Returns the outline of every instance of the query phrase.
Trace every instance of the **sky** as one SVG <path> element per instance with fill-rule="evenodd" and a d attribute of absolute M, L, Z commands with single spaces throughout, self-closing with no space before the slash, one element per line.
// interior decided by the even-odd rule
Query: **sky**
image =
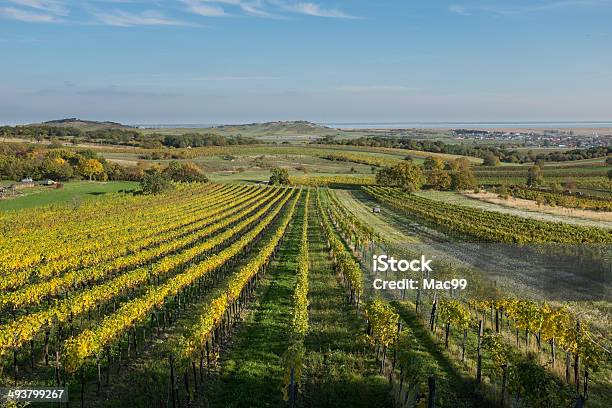
<path fill-rule="evenodd" d="M 0 0 L 0 124 L 27 123 L 69 117 L 137 123 L 241 123 L 276 120 L 308 120 L 318 122 L 485 121 L 583 121 L 612 120 L 612 0 L 422 0 L 346 0 L 324 1 L 263 0 L 82 0 Z"/>

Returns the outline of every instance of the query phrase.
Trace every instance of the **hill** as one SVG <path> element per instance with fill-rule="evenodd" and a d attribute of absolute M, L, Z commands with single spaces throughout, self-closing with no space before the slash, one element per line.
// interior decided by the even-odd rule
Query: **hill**
<path fill-rule="evenodd" d="M 168 135 L 176 135 L 188 133 L 210 133 L 225 136 L 235 136 L 240 135 L 244 137 L 251 137 L 261 139 L 277 140 L 280 138 L 292 140 L 295 139 L 308 139 L 322 137 L 329 135 L 340 135 L 342 131 L 306 121 L 275 121 L 271 122 L 228 125 L 220 125 L 212 127 L 202 128 L 148 128 L 139 130 L 145 134 L 157 133 Z"/>
<path fill-rule="evenodd" d="M 224 133 L 243 133 L 252 136 L 288 135 L 315 135 L 336 134 L 338 130 L 306 121 L 273 121 L 275 122 L 256 123 L 237 125 L 223 125 L 214 127 L 213 130 L 218 130 Z"/>
<path fill-rule="evenodd" d="M 79 129 L 85 131 L 93 131 L 113 129 L 133 129 L 133 127 L 116 122 L 108 121 L 96 121 L 86 120 L 75 118 L 67 118 L 61 119 L 48 121 L 41 123 L 45 125 L 61 127 L 67 127 Z"/>

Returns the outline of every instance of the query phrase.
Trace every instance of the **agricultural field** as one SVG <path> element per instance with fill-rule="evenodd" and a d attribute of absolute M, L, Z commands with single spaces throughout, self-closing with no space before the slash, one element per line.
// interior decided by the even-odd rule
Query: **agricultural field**
<path fill-rule="evenodd" d="M 70 203 L 76 205 L 83 201 L 90 200 L 97 196 L 124 191 L 136 190 L 139 183 L 126 181 L 100 182 L 78 181 L 72 181 L 63 184 L 60 189 L 53 186 L 40 186 L 29 189 L 22 190 L 16 195 L 10 199 L 0 200 L 0 211 L 8 211 L 25 209 L 39 206 Z M 3 183 L 8 186 L 14 183 L 12 182 Z"/>
<path fill-rule="evenodd" d="M 172 192 L 154 196 L 119 193 L 103 194 L 76 207 L 66 204 L 9 212 L 2 218 L 0 322 L 0 351 L 3 383 L 21 385 L 66 386 L 73 404 L 87 406 L 205 406 L 339 406 L 410 406 L 418 399 L 434 398 L 437 406 L 494 406 L 517 399 L 530 406 L 538 406 L 541 386 L 561 406 L 588 392 L 588 405 L 605 407 L 609 401 L 609 325 L 603 321 L 578 320 L 582 313 L 609 319 L 609 310 L 599 301 L 545 302 L 536 298 L 518 298 L 498 287 L 495 299 L 480 298 L 490 279 L 460 262 L 475 291 L 457 297 L 430 289 L 414 294 L 373 290 L 368 258 L 373 252 L 412 242 L 455 257 L 458 250 L 452 246 L 458 236 L 493 242 L 612 242 L 609 230 L 548 222 L 428 199 L 374 186 L 341 190 L 311 187 L 271 187 L 240 183 L 178 184 Z M 371 214 L 371 205 L 383 206 L 382 214 Z M 540 323 L 532 322 L 524 309 L 532 310 Z M 528 373 L 538 372 L 537 385 Z M 548 347 L 553 344 L 553 363 Z M 55 228 L 40 228 L 52 222 Z"/>
<path fill-rule="evenodd" d="M 612 402 L 612 277 L 610 273 L 612 229 L 609 167 L 603 158 L 544 164 L 535 173 L 533 164 L 485 166 L 482 158 L 392 148 L 310 143 L 300 138 L 281 143 L 153 149 L 115 145 L 59 146 L 9 143 L 4 153 L 4 170 L 24 169 L 70 175 L 60 188 L 38 186 L 7 191 L 0 204 L 0 386 L 25 387 L 43 386 L 65 388 L 70 406 L 97 407 L 338 407 L 565 407 L 569 406 L 608 407 Z M 432 271 L 376 270 L 373 260 L 383 254 L 398 259 L 431 259 Z M 416 277 L 420 287 L 400 288 L 392 285 Z M 398 182 L 381 175 L 394 172 L 403 172 Z M 294 138 L 295 129 L 281 132 L 274 137 Z M 434 175 L 447 177 L 449 183 L 437 185 Z M 447 286 L 425 285 L 425 281 L 446 282 Z M 3 186 L 20 184 L 12 179 Z"/>

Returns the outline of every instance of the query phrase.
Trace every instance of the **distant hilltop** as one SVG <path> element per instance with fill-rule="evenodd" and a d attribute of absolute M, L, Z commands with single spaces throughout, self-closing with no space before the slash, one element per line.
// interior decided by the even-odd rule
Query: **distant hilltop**
<path fill-rule="evenodd" d="M 65 118 L 63 119 L 53 120 L 44 122 L 41 124 L 45 125 L 76 128 L 87 131 L 94 130 L 121 129 L 133 129 L 132 126 L 122 124 L 117 122 L 107 121 L 96 121 L 86 120 L 75 118 Z"/>
<path fill-rule="evenodd" d="M 193 131 L 202 131 L 213 132 L 217 131 L 222 134 L 231 133 L 244 133 L 252 135 L 305 135 L 325 133 L 333 133 L 335 129 L 310 122 L 301 120 L 295 121 L 276 121 L 256 123 L 221 125 L 216 125 L 208 127 L 202 127 L 195 125 L 180 125 L 182 124 L 170 125 L 132 126 L 110 121 L 96 121 L 73 118 L 56 119 L 41 123 L 44 125 L 75 128 L 86 131 L 116 129 L 159 129 L 162 134 L 169 129 L 190 129 Z"/>
<path fill-rule="evenodd" d="M 338 130 L 306 121 L 275 121 L 271 122 L 255 123 L 235 125 L 219 125 L 210 129 L 217 130 L 223 133 L 238 133 L 255 137 L 269 135 L 278 135 L 282 136 L 293 135 L 335 135 Z"/>

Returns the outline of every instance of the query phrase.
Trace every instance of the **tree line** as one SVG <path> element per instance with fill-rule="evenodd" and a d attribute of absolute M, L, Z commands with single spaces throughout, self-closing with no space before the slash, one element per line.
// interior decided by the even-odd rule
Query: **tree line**
<path fill-rule="evenodd" d="M 177 148 L 257 144 L 261 142 L 253 138 L 245 137 L 241 135 L 225 136 L 213 133 L 201 133 L 195 132 L 176 135 L 168 135 L 157 133 L 145 134 L 135 129 L 127 129 L 115 128 L 96 130 L 82 130 L 77 128 L 46 125 L 4 126 L 0 127 L 0 137 L 10 138 L 8 137 L 38 140 L 55 139 L 69 140 L 76 143 L 80 141 L 92 143 L 137 146 L 145 148 L 152 148 L 173 147 Z"/>
<path fill-rule="evenodd" d="M 352 139 L 340 140 L 330 137 L 319 139 L 316 143 L 325 144 L 336 144 L 375 147 L 386 147 L 420 151 L 477 157 L 485 160 L 485 165 L 495 165 L 500 162 L 513 163 L 559 162 L 605 157 L 612 154 L 612 147 L 595 147 L 583 149 L 575 149 L 566 151 L 544 152 L 538 153 L 531 151 L 526 152 L 495 146 L 481 146 L 462 144 L 451 144 L 438 141 L 417 140 L 406 138 L 392 138 L 380 136 L 370 136 Z"/>
<path fill-rule="evenodd" d="M 33 180 L 50 179 L 57 181 L 66 181 L 72 179 L 84 179 L 101 181 L 114 180 L 143 181 L 153 185 L 152 192 L 158 191 L 155 186 L 160 183 L 165 186 L 171 181 L 194 182 L 206 182 L 207 178 L 199 167 L 193 163 L 173 161 L 166 166 L 148 166 L 141 164 L 137 166 L 123 166 L 109 161 L 92 150 L 86 149 L 74 151 L 66 149 L 55 149 L 43 148 L 21 144 L 5 143 L 0 145 L 0 179 L 18 181 L 25 178 L 32 178 Z"/>
<path fill-rule="evenodd" d="M 464 158 L 459 158 L 452 161 L 445 161 L 437 157 L 430 157 L 426 158 L 422 166 L 417 165 L 411 161 L 407 160 L 391 167 L 386 167 L 379 170 L 376 175 L 376 180 L 377 184 L 387 186 L 398 186 L 409 192 L 420 190 L 424 186 L 438 190 L 462 190 L 475 189 L 477 185 L 476 177 L 471 169 L 471 165 L 468 159 Z"/>

